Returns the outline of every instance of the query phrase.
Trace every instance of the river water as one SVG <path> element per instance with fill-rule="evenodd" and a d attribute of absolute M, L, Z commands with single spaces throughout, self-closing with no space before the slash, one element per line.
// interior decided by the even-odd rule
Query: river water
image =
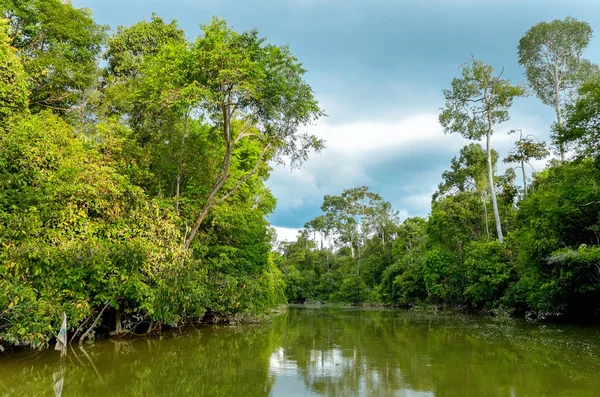
<path fill-rule="evenodd" d="M 469 396 L 600 396 L 600 327 L 531 324 L 519 321 L 396 310 L 359 309 L 327 307 L 293 307 L 267 324 L 235 326 L 207 326 L 159 338 L 122 341 L 104 340 L 79 348 L 75 343 L 63 363 L 56 351 L 30 352 L 0 356 L 0 396 L 56 396 L 62 384 L 62 396 L 216 396 L 239 397 L 268 396 L 402 396 L 412 397 Z"/>

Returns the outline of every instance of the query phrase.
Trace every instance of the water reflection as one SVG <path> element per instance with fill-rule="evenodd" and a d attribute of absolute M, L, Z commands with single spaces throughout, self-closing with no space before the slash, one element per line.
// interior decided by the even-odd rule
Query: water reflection
<path fill-rule="evenodd" d="M 287 314 L 276 318 L 272 323 L 255 326 L 223 327 L 206 327 L 190 332 L 165 336 L 161 339 L 142 339 L 126 341 L 103 341 L 79 350 L 73 347 L 66 358 L 63 397 L 78 396 L 403 396 L 411 397 L 480 396 L 596 396 L 600 387 L 600 341 L 600 334 L 597 328 L 564 327 L 495 322 L 488 319 L 412 313 L 398 311 L 292 307 Z M 0 357 L 0 396 L 54 396 L 53 379 L 60 356 L 52 350 L 38 354 L 25 352 L 8 357 Z"/>
<path fill-rule="evenodd" d="M 543 326 L 511 322 L 498 322 L 474 317 L 421 314 L 382 310 L 319 309 L 290 310 L 285 319 L 286 323 L 281 349 L 271 358 L 271 363 L 288 368 L 297 365 L 297 373 L 304 383 L 305 389 L 319 395 L 330 396 L 348 395 L 362 396 L 597 396 L 600 389 L 599 363 L 600 333 L 594 328 Z"/>

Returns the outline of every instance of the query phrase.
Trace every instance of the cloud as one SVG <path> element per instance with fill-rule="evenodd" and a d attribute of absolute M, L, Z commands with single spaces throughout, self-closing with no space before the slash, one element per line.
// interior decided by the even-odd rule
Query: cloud
<path fill-rule="evenodd" d="M 274 227 L 274 228 L 277 234 L 277 240 L 280 241 L 290 241 L 288 242 L 296 241 L 298 234 L 298 233 L 300 229 L 296 228 L 281 227 L 275 226 Z"/>
<path fill-rule="evenodd" d="M 275 169 L 268 183 L 279 203 L 271 219 L 274 225 L 295 230 L 319 213 L 324 194 L 340 194 L 344 188 L 366 185 L 392 203 L 404 216 L 427 215 L 430 209 L 430 199 L 451 159 L 467 141 L 457 136 L 445 136 L 437 122 L 439 107 L 443 106 L 442 89 L 449 88 L 452 78 L 460 74 L 459 65 L 469 59 L 469 53 L 497 68 L 506 67 L 505 77 L 517 82 L 524 79 L 522 67 L 518 65 L 516 48 L 521 37 L 536 22 L 569 16 L 589 21 L 593 28 L 600 26 L 599 3 L 590 0 L 546 1 L 439 0 L 375 1 L 338 0 L 262 1 L 175 0 L 170 2 L 158 0 L 74 0 L 74 5 L 91 7 L 98 22 L 110 24 L 113 28 L 120 24 L 129 25 L 148 17 L 155 11 L 166 19 L 176 18 L 190 39 L 200 33 L 198 24 L 208 22 L 212 15 L 223 16 L 238 31 L 256 28 L 274 44 L 290 44 L 292 50 L 308 71 L 305 77 L 330 116 L 307 130 L 327 140 L 327 151 L 310 159 L 301 170 Z M 550 124 L 554 118 L 551 107 L 544 106 L 535 98 L 515 101 L 511 121 L 498 127 L 492 143 L 504 158 L 518 137 L 505 134 L 510 128 L 519 128 L 542 139 L 548 139 Z M 586 53 L 594 63 L 600 61 L 599 40 L 595 40 Z M 541 160 L 534 165 L 538 172 L 546 162 Z M 509 165 L 499 163 L 498 170 L 502 173 Z"/>
<path fill-rule="evenodd" d="M 390 121 L 360 121 L 338 124 L 331 123 L 326 119 L 313 126 L 308 127 L 306 131 L 325 139 L 327 147 L 323 152 L 309 159 L 299 171 L 276 167 L 268 183 L 279 204 L 271 220 L 274 225 L 287 228 L 301 228 L 305 222 L 320 214 L 320 207 L 324 195 L 339 195 L 344 189 L 363 185 L 380 194 L 400 212 L 403 218 L 409 216 L 426 216 L 430 210 L 431 197 L 441 179 L 442 172 L 448 168 L 452 157 L 457 156 L 461 148 L 470 141 L 456 135 L 445 135 L 437 120 L 438 112 L 428 111 Z M 541 140 L 549 139 L 549 128 L 547 118 L 528 114 L 528 99 L 518 102 L 511 121 L 497 126 L 491 143 L 503 159 L 519 137 L 507 134 L 510 129 L 520 128 L 527 134 L 532 134 Z M 498 162 L 498 173 L 503 173 L 510 165 Z M 540 171 L 547 160 L 534 163 L 535 170 Z"/>
<path fill-rule="evenodd" d="M 314 126 L 308 127 L 307 131 L 326 140 L 326 150 L 310 159 L 301 169 L 292 171 L 282 168 L 276 168 L 268 182 L 274 195 L 278 200 L 278 207 L 271 221 L 277 226 L 302 227 L 303 223 L 317 215 L 324 195 L 338 195 L 346 188 L 367 185 L 374 191 L 392 193 L 397 203 L 401 196 L 418 198 L 418 207 L 423 211 L 428 204 L 424 198 L 436 184 L 430 180 L 433 175 L 439 175 L 439 170 L 465 142 L 460 136 L 444 136 L 435 113 L 423 113 L 390 122 L 357 122 L 335 125 L 325 120 Z M 383 196 L 390 201 L 391 193 Z M 430 181 L 422 179 L 425 174 Z"/>

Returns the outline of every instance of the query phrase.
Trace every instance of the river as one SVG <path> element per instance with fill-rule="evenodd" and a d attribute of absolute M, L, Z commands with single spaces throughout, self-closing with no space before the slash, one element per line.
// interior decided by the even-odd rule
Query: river
<path fill-rule="evenodd" d="M 204 326 L 151 339 L 102 340 L 81 349 L 74 343 L 63 363 L 55 350 L 38 352 L 26 351 L 0 357 L 0 396 L 54 396 L 62 384 L 62 396 L 222 396 L 233 397 L 278 396 L 402 396 L 410 397 L 473 396 L 600 396 L 600 328 L 569 325 L 543 325 L 514 320 L 495 320 L 490 318 L 397 310 L 291 306 L 287 313 L 276 317 L 268 324 L 229 326 Z"/>

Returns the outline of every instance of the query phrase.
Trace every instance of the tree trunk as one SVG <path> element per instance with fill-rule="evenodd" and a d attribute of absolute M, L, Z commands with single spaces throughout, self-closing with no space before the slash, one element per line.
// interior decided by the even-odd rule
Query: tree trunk
<path fill-rule="evenodd" d="M 503 241 L 503 236 L 499 212 L 496 195 L 494 182 L 492 157 L 491 150 L 491 137 L 493 130 L 493 122 L 489 107 L 490 105 L 487 90 L 486 88 L 484 91 L 484 98 L 486 105 L 486 111 L 488 123 L 488 127 L 486 143 L 488 170 L 488 178 L 489 188 L 491 196 L 498 238 L 498 240 L 502 245 Z"/>
<path fill-rule="evenodd" d="M 484 210 L 485 220 L 485 224 L 487 240 L 489 243 L 490 238 L 489 225 L 488 219 L 487 204 L 483 195 L 483 193 L 481 193 L 480 196 L 483 204 Z"/>
<path fill-rule="evenodd" d="M 195 220 L 185 241 L 183 249 L 187 250 L 193 241 L 202 223 L 215 204 L 217 194 L 229 177 L 229 173 L 232 150 L 230 128 L 230 120 L 228 108 L 223 108 L 223 115 L 224 122 L 223 127 L 223 135 L 226 146 L 226 150 L 220 175 L 208 196 L 204 205 L 198 213 Z"/>
<path fill-rule="evenodd" d="M 524 162 L 525 161 L 521 160 L 521 165 L 523 178 L 524 190 L 524 197 L 526 197 L 528 193 L 527 187 L 526 174 L 524 166 L 525 166 Z"/>
<path fill-rule="evenodd" d="M 213 188 L 209 194 L 204 205 L 199 212 L 189 234 L 186 239 L 183 248 L 188 249 L 193 241 L 201 225 L 212 208 L 219 203 L 225 200 L 237 191 L 242 184 L 257 172 L 261 163 L 272 146 L 272 142 L 267 143 L 256 162 L 253 169 L 240 178 L 235 186 L 217 200 L 216 195 L 229 179 L 229 172 L 234 144 L 241 139 L 242 135 L 238 135 L 233 145 L 231 139 L 230 125 L 231 119 L 226 115 L 230 115 L 227 110 L 223 110 L 225 121 L 223 129 L 223 133 L 226 145 L 226 152 L 223 160 L 222 167 L 216 182 Z"/>
<path fill-rule="evenodd" d="M 120 309 L 118 309 L 116 313 L 115 324 L 115 329 L 114 334 L 116 335 L 120 335 L 123 333 L 122 322 L 122 310 Z"/>
<path fill-rule="evenodd" d="M 360 275 L 360 266 L 361 256 L 360 249 L 360 245 L 357 244 L 357 275 Z"/>
<path fill-rule="evenodd" d="M 503 236 L 496 195 L 493 177 L 493 168 L 491 150 L 491 117 L 489 121 L 490 125 L 487 136 L 487 145 L 488 167 L 488 179 L 493 208 L 495 219 L 498 239 L 501 244 L 503 243 Z"/>
<path fill-rule="evenodd" d="M 560 82 L 558 74 L 558 66 L 556 63 L 555 68 L 555 77 L 556 81 L 555 92 L 555 109 L 557 117 L 557 121 L 559 128 L 559 135 L 563 125 L 561 104 L 560 103 L 561 98 L 560 91 Z M 562 162 L 566 161 L 566 152 L 565 147 L 563 142 L 561 141 L 559 144 L 561 159 Z"/>

